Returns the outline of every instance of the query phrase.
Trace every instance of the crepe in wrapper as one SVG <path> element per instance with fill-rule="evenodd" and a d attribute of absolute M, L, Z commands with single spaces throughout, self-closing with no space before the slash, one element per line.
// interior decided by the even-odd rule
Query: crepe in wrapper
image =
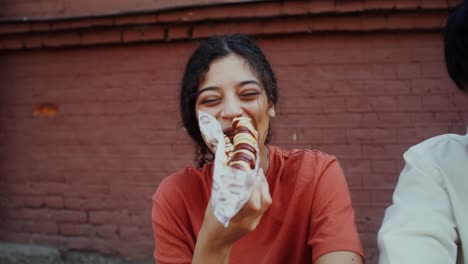
<path fill-rule="evenodd" d="M 215 151 L 212 192 L 210 200 L 212 204 L 216 218 L 227 228 L 231 218 L 243 207 L 250 197 L 259 167 L 259 159 L 258 143 L 254 146 L 256 150 L 256 157 L 255 168 L 247 172 L 236 169 L 228 165 L 228 157 L 226 153 L 226 146 L 223 131 L 218 121 L 212 116 L 202 111 L 198 111 L 198 116 L 199 126 L 206 143 L 212 147 Z"/>

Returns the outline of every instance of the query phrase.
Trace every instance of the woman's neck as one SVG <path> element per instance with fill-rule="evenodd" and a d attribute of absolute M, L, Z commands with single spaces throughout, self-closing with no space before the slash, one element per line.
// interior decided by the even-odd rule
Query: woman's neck
<path fill-rule="evenodd" d="M 265 177 L 267 173 L 269 168 L 270 163 L 269 156 L 269 150 L 267 146 L 265 144 L 260 151 L 260 167 L 262 168 L 265 175 Z"/>

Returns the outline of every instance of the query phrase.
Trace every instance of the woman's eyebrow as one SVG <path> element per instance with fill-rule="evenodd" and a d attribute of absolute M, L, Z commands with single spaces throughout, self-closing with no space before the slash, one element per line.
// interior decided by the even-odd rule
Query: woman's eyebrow
<path fill-rule="evenodd" d="M 254 80 L 245 80 L 247 81 L 243 81 L 238 84 L 239 87 L 249 84 L 255 84 L 259 86 L 259 87 L 263 87 L 262 86 L 258 81 Z"/>
<path fill-rule="evenodd" d="M 219 87 L 213 86 L 209 86 L 211 87 L 206 87 L 199 90 L 197 94 L 197 97 L 203 92 L 211 90 L 219 90 Z"/>

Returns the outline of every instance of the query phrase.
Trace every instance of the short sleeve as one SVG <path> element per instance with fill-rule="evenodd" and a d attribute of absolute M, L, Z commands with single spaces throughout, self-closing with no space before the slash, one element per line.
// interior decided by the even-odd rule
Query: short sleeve
<path fill-rule="evenodd" d="M 393 204 L 386 210 L 384 220 L 378 235 L 378 243 L 380 251 L 380 263 L 384 264 L 391 263 L 431 264 L 446 263 L 456 263 L 457 255 L 457 235 L 456 226 L 450 201 L 441 172 L 431 160 L 425 160 L 424 156 L 411 150 L 404 154 L 406 165 L 401 173 L 393 197 Z"/>
<path fill-rule="evenodd" d="M 185 228 L 186 224 L 183 219 L 187 219 L 184 212 L 184 206 L 177 194 L 178 191 L 167 181 L 163 181 L 156 192 L 153 197 L 152 216 L 152 224 L 155 243 L 154 257 L 157 264 L 174 264 L 191 263 L 193 254 L 193 242 L 189 239 Z"/>
<path fill-rule="evenodd" d="M 309 243 L 312 248 L 312 255 L 313 261 L 317 260 L 321 255 L 336 251 L 349 251 L 354 252 L 360 255 L 364 258 L 364 253 L 355 223 L 355 217 L 346 180 L 338 162 L 334 157 L 328 156 L 328 158 L 324 163 L 316 187 L 314 199 L 312 205 L 312 215 L 311 215 Z"/>

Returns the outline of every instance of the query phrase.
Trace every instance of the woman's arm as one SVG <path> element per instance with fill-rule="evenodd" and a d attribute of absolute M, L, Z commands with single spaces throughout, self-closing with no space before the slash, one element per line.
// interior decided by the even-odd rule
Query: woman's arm
<path fill-rule="evenodd" d="M 364 262 L 362 258 L 359 254 L 353 252 L 347 251 L 334 251 L 336 252 L 331 252 L 323 255 L 318 258 L 314 263 L 315 264 L 363 264 Z"/>
<path fill-rule="evenodd" d="M 312 259 L 313 263 L 362 263 L 356 261 L 362 261 L 364 255 L 358 232 L 355 223 L 355 218 L 348 187 L 345 177 L 337 160 L 333 157 L 327 157 L 323 164 L 322 170 L 317 182 L 311 210 L 309 244 L 312 250 Z"/>
<path fill-rule="evenodd" d="M 261 168 L 260 170 L 250 198 L 244 206 L 231 220 L 229 225 L 226 229 L 214 216 L 213 209 L 210 202 L 207 208 L 204 221 L 198 237 L 192 263 L 195 264 L 228 263 L 230 252 L 233 244 L 238 240 L 255 229 L 260 221 L 263 215 L 270 205 L 272 201 L 269 191 L 268 184 Z"/>

